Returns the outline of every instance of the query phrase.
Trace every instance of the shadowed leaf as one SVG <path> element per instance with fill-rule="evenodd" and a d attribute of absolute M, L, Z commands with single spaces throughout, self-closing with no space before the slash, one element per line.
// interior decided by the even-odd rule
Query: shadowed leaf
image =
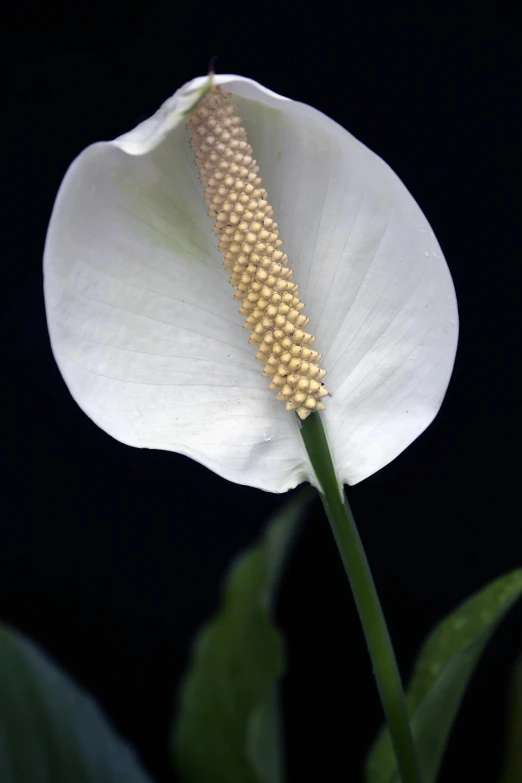
<path fill-rule="evenodd" d="M 152 783 L 151 778 L 144 772 L 126 743 L 118 737 L 91 697 L 72 681 L 34 645 L 18 633 L 0 624 L 0 780 L 4 783 L 122 783 Z"/>
<path fill-rule="evenodd" d="M 469 681 L 487 643 L 500 622 L 522 593 L 522 570 L 516 570 L 490 584 L 463 603 L 437 626 L 427 639 L 418 658 L 407 694 L 407 701 L 412 723 L 412 730 L 419 757 L 424 783 L 435 783 L 450 732 Z M 366 783 L 398 783 L 399 779 L 389 734 L 386 730 L 381 732 L 368 757 L 366 769 Z"/>
<path fill-rule="evenodd" d="M 284 558 L 300 518 L 313 493 L 307 488 L 283 507 L 282 511 L 269 523 L 261 540 L 237 558 L 226 579 L 220 609 L 199 634 L 194 649 L 193 658 L 182 689 L 178 719 L 172 746 L 174 761 L 183 783 L 283 783 L 282 747 L 277 685 L 284 671 L 284 653 L 281 635 L 273 623 L 271 608 Z"/>

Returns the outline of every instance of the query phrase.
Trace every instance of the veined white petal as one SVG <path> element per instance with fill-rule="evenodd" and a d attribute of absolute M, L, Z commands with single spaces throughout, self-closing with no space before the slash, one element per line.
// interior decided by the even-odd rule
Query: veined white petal
<path fill-rule="evenodd" d="M 79 405 L 103 430 L 130 445 L 171 450 L 190 456 L 229 480 L 280 493 L 307 479 L 316 484 L 299 432 L 295 415 L 287 413 L 269 389 L 248 339 L 214 236 L 185 127 L 186 111 L 198 98 L 207 78 L 198 78 L 181 88 L 152 118 L 115 141 L 92 145 L 71 165 L 58 194 L 49 229 L 44 260 L 46 306 L 53 353 L 69 388 Z M 249 136 L 306 309 L 332 397 L 322 414 L 340 481 L 354 485 L 391 461 L 429 425 L 440 407 L 453 367 L 458 334 L 456 300 L 449 271 L 430 225 L 401 181 L 382 160 L 318 110 L 282 97 L 241 76 L 217 76 L 214 81 L 233 94 Z"/>

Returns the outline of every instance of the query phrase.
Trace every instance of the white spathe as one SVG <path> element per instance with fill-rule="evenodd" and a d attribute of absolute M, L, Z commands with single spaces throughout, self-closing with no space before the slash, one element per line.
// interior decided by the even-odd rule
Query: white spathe
<path fill-rule="evenodd" d="M 44 258 L 45 300 L 53 353 L 72 396 L 98 426 L 128 445 L 174 451 L 191 457 L 231 481 L 275 492 L 283 492 L 306 480 L 317 484 L 301 439 L 297 417 L 276 400 L 248 339 L 212 228 L 185 126 L 186 113 L 207 81 L 203 76 L 182 87 L 153 117 L 115 141 L 92 144 L 71 164 L 58 193 L 48 232 Z M 323 419 L 340 482 L 355 484 L 389 463 L 429 425 L 439 410 L 451 375 L 459 335 L 455 291 L 442 251 L 424 215 L 401 181 L 383 161 L 332 120 L 312 107 L 281 97 L 249 79 L 229 74 L 215 77 L 238 105 L 266 188 L 310 323 L 308 330 L 316 336 L 329 391 Z"/>

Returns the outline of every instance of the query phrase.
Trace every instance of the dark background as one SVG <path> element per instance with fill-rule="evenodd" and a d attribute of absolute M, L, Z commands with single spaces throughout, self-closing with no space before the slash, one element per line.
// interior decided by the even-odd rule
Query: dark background
<path fill-rule="evenodd" d="M 520 30 L 486 5 L 482 10 L 426 4 L 392 6 L 317 3 L 309 8 L 278 3 L 178 5 L 145 2 L 137 13 L 117 4 L 19 5 L 4 32 L 2 121 L 4 210 L 2 275 L 3 511 L 0 526 L 0 617 L 31 636 L 95 695 L 120 732 L 134 742 L 142 759 L 159 781 L 169 780 L 167 742 L 176 686 L 186 664 L 193 635 L 217 604 L 219 582 L 232 556 L 252 541 L 284 498 L 228 483 L 181 455 L 128 448 L 103 433 L 77 408 L 59 374 L 49 347 L 43 302 L 41 260 L 46 229 L 57 188 L 71 160 L 89 143 L 115 137 L 147 117 L 184 82 L 206 72 L 209 57 L 217 55 L 216 69 L 252 77 L 278 93 L 303 101 L 327 113 L 385 159 L 399 175 L 427 215 L 445 253 L 456 286 L 462 334 L 454 374 L 439 416 L 426 432 L 392 464 L 348 492 L 373 569 L 404 676 L 408 676 L 418 646 L 433 624 L 475 589 L 522 563 L 517 434 L 520 393 L 514 379 L 519 358 L 520 289 L 515 280 L 520 262 L 520 244 L 509 244 L 519 219 L 520 160 L 516 155 Z M 382 719 L 370 667 L 347 583 L 319 504 L 310 510 L 284 579 L 278 616 L 287 638 L 289 671 L 284 688 L 289 780 L 356 781 L 364 754 Z M 522 648 L 521 606 L 504 623 L 483 658 L 460 712 L 441 773 L 441 781 L 494 781 L 500 765 L 509 668 Z"/>

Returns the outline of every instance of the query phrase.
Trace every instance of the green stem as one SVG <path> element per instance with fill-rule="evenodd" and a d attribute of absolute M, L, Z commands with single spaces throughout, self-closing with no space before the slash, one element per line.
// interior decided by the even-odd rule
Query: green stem
<path fill-rule="evenodd" d="M 380 696 L 392 741 L 402 783 L 421 783 L 421 775 L 415 747 L 412 736 L 402 685 L 391 641 L 371 572 L 351 510 L 339 486 L 320 415 L 316 413 L 311 415 L 302 423 L 301 434 L 313 467 L 322 490 L 321 497 L 342 561 L 350 583 L 367 643 Z"/>

